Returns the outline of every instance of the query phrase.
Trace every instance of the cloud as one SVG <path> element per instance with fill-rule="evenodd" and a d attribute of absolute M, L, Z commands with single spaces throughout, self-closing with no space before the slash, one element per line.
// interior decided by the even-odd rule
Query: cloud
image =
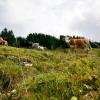
<path fill-rule="evenodd" d="M 99 42 L 100 38 L 100 32 L 99 34 L 100 30 L 100 23 L 99 22 L 100 18 L 97 17 L 97 16 L 89 14 L 90 15 L 85 15 L 85 19 L 84 20 L 80 20 L 74 21 L 74 22 L 71 29 L 75 31 L 79 31 L 77 32 L 81 33 L 81 31 L 83 35 L 91 39 L 92 40 L 96 40 L 96 38 Z"/>
<path fill-rule="evenodd" d="M 85 7 L 84 11 L 83 9 L 83 12 L 80 13 L 80 11 L 79 12 L 81 15 L 83 17 L 78 18 L 80 17 L 76 17 L 76 21 L 75 19 L 72 24 L 70 26 L 71 30 L 76 31 L 83 34 L 83 36 L 85 36 L 91 39 L 92 40 L 100 41 L 100 27 L 99 29 L 100 25 L 100 21 L 99 23 L 100 17 L 99 18 L 100 14 L 99 11 L 100 5 L 100 1 L 96 0 L 98 1 L 94 1 L 90 2 L 90 1 L 83 6 L 80 7 L 80 9 L 81 9 Z"/>
<path fill-rule="evenodd" d="M 82 35 L 95 40 L 99 41 L 100 39 L 100 28 L 99 30 L 100 22 L 99 24 L 100 17 L 99 19 L 100 13 L 99 11 L 100 7 L 100 1 L 98 0 L 76 0 L 72 1 L 74 0 L 0 0 L 0 30 L 1 30 L 5 27 L 6 27 L 13 30 L 16 36 L 22 35 L 20 36 L 25 36 L 30 33 L 35 32 L 50 34 L 58 37 L 60 35 L 74 35 L 72 34 L 78 35 Z"/>

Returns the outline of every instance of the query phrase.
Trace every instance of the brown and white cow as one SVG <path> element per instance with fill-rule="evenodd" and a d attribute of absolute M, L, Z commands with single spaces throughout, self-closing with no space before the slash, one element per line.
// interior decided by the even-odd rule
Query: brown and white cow
<path fill-rule="evenodd" d="M 6 41 L 1 37 L 0 38 L 0 45 L 8 45 L 8 42 Z"/>
<path fill-rule="evenodd" d="M 87 49 L 88 52 L 91 48 L 90 41 L 90 40 L 84 38 L 80 38 L 78 39 L 65 37 L 64 40 L 65 42 L 69 44 L 70 48 L 76 49 L 77 48 L 83 48 Z"/>

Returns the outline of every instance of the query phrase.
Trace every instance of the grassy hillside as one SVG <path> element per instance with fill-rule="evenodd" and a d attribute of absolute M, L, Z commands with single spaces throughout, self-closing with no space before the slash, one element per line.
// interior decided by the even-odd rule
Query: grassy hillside
<path fill-rule="evenodd" d="M 64 50 L 46 51 L 38 51 L 31 49 L 16 48 L 12 47 L 8 47 L 0 46 L 0 100 L 100 100 L 100 50 L 98 49 L 93 49 L 92 53 L 87 54 L 82 50 L 78 50 L 78 53 L 75 55 L 72 51 L 68 52 L 68 50 Z"/>

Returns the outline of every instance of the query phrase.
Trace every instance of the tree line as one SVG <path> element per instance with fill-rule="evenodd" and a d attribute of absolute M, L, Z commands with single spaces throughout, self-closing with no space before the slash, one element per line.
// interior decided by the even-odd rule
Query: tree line
<path fill-rule="evenodd" d="M 61 34 L 59 39 L 53 36 L 41 33 L 32 33 L 28 34 L 26 38 L 24 37 L 18 36 L 20 37 L 15 37 L 15 36 L 12 30 L 7 30 L 9 29 L 5 28 L 0 32 L 0 36 L 4 38 L 2 39 L 4 39 L 8 42 L 9 46 L 20 47 L 28 48 L 32 46 L 32 43 L 38 43 L 43 46 L 47 48 L 52 50 L 58 48 L 69 48 L 69 45 L 62 40 L 65 36 L 62 35 Z M 100 47 L 100 42 L 96 42 L 92 41 L 91 44 L 92 48 L 96 48 Z M 66 35 L 70 38 L 83 38 L 85 37 L 76 36 L 72 36 Z"/>

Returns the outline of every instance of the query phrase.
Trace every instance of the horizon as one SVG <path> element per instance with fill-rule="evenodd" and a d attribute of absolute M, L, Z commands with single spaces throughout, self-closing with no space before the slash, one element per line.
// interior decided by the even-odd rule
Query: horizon
<path fill-rule="evenodd" d="M 64 35 L 60 34 L 59 36 L 55 36 L 50 34 L 41 33 L 33 32 L 29 33 L 25 36 L 19 35 L 20 36 L 15 36 L 17 35 L 13 32 L 13 33 L 15 37 L 15 38 L 20 37 L 25 38 L 30 34 L 36 34 L 34 33 L 39 34 L 49 35 L 54 37 L 58 39 L 60 39 L 60 36 L 69 36 L 74 37 L 72 36 L 78 37 L 76 36 L 81 37 L 85 37 L 83 38 L 88 39 L 93 42 L 100 42 L 100 41 L 91 40 L 88 38 L 81 35 L 73 35 L 69 34 L 71 35 L 68 34 Z M 8 31 L 14 31 L 5 27 L 3 30 L 0 30 L 0 32 L 2 31 L 6 28 Z"/>

